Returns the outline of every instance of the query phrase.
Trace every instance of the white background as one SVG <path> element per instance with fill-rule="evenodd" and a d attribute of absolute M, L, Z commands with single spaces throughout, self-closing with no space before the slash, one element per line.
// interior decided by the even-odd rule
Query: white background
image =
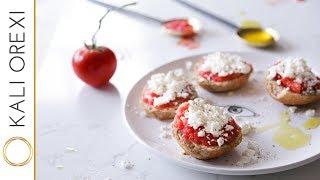
<path fill-rule="evenodd" d="M 0 40 L 1 38 L 0 47 L 0 56 L 1 54 L 0 69 L 1 75 L 0 82 L 1 86 L 0 91 L 0 132 L 0 146 L 1 150 L 0 161 L 0 179 L 24 179 L 29 180 L 34 179 L 34 157 L 27 165 L 20 167 L 14 167 L 7 164 L 2 157 L 2 150 L 3 146 L 8 139 L 15 136 L 21 136 L 28 140 L 34 148 L 34 110 L 33 106 L 34 99 L 33 94 L 34 68 L 33 39 L 34 27 L 33 0 L 13 0 L 11 1 L 7 1 L 1 5 L 0 14 Z M 25 41 L 26 39 L 24 50 L 27 53 L 22 56 L 25 62 L 25 68 L 20 72 L 11 72 L 9 65 L 9 61 L 13 56 L 8 53 L 11 44 L 9 42 L 9 32 L 12 32 L 13 38 L 17 32 L 20 40 L 21 40 L 23 31 L 25 31 Z M 10 159 L 12 161 L 20 159 L 20 162 L 25 160 L 28 156 L 28 150 L 27 146 L 20 142 L 14 142 L 10 147 L 10 151 L 8 154 L 16 156 Z M 21 114 L 10 108 L 9 106 L 24 99 L 26 102 L 21 103 L 19 108 L 25 112 L 25 118 L 18 124 L 25 124 L 25 127 L 8 127 L 12 123 L 8 116 L 13 116 L 16 118 L 20 118 Z M 25 26 L 24 30 L 15 25 L 12 29 L 8 27 L 14 23 L 9 18 L 9 11 L 24 11 L 25 20 L 19 22 Z M 9 85 L 9 81 L 25 81 L 25 85 L 26 98 L 9 98 L 9 94 L 17 93 L 21 93 L 21 87 Z M 15 20 L 19 20 L 23 16 L 11 15 Z M 24 43 L 19 43 L 18 46 Z"/>
<path fill-rule="evenodd" d="M 319 175 L 320 161 L 292 170 L 280 173 L 258 176 L 226 176 L 203 173 L 181 168 L 154 155 L 141 145 L 136 142 L 124 124 L 121 112 L 121 106 L 126 94 L 137 80 L 151 69 L 174 59 L 215 50 L 246 51 L 264 54 L 269 54 L 275 57 L 290 56 L 303 56 L 314 61 L 315 68 L 319 71 L 320 65 L 316 59 L 320 58 L 319 50 L 320 40 L 320 26 L 318 22 L 320 1 L 310 0 L 302 4 L 292 0 L 283 0 L 275 5 L 271 5 L 272 0 L 259 1 L 245 0 L 239 1 L 227 0 L 223 1 L 214 0 L 193 1 L 201 6 L 222 15 L 236 23 L 246 19 L 252 19 L 262 22 L 266 26 L 271 26 L 279 31 L 281 35 L 281 40 L 276 48 L 264 50 L 251 48 L 244 45 L 236 39 L 228 28 L 178 5 L 169 0 L 157 1 L 140 0 L 138 6 L 130 8 L 162 18 L 193 16 L 201 19 L 205 26 L 205 31 L 200 37 L 201 45 L 200 49 L 188 50 L 176 45 L 177 39 L 162 33 L 156 25 L 131 19 L 115 13 L 106 18 L 98 38 L 100 43 L 112 48 L 117 54 L 123 56 L 119 60 L 118 69 L 110 84 L 99 90 L 91 88 L 83 84 L 74 74 L 71 67 L 71 58 L 74 51 L 82 45 L 84 40 L 89 39 L 96 28 L 98 19 L 105 13 L 104 9 L 88 3 L 84 0 L 57 1 L 39 0 L 38 7 L 38 74 L 37 78 L 38 86 L 38 120 L 37 127 L 38 133 L 37 176 L 39 180 L 72 179 L 92 179 L 103 180 L 109 177 L 113 179 L 303 179 L 318 179 Z M 132 170 L 121 169 L 120 162 L 126 159 L 132 161 L 135 165 Z M 69 147 L 76 148 L 77 152 L 64 152 Z"/>

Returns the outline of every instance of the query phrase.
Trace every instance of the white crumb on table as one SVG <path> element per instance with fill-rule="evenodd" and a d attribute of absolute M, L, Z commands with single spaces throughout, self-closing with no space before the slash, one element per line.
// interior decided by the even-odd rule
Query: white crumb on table
<path fill-rule="evenodd" d="M 145 111 L 141 111 L 139 114 L 140 117 L 147 117 L 147 113 Z"/>
<path fill-rule="evenodd" d="M 61 170 L 65 167 L 62 165 L 57 165 L 55 167 L 59 170 Z"/>
<path fill-rule="evenodd" d="M 267 100 L 267 97 L 265 96 L 261 97 L 258 99 L 258 102 L 263 102 Z"/>
<path fill-rule="evenodd" d="M 169 126 L 163 125 L 161 126 L 160 127 L 161 132 L 159 136 L 159 137 L 163 139 L 171 139 L 172 137 L 171 128 Z"/>
<path fill-rule="evenodd" d="M 294 114 L 296 112 L 297 108 L 296 106 L 291 106 L 287 108 L 289 109 L 288 110 L 290 114 Z"/>
<path fill-rule="evenodd" d="M 187 61 L 185 64 L 187 70 L 191 70 L 191 69 L 193 65 L 194 64 L 190 61 Z"/>
<path fill-rule="evenodd" d="M 122 160 L 121 163 L 120 162 L 122 168 L 125 169 L 132 169 L 134 165 L 128 160 Z"/>
<path fill-rule="evenodd" d="M 314 109 L 310 109 L 306 111 L 305 114 L 307 117 L 314 117 L 315 115 L 315 110 Z"/>
<path fill-rule="evenodd" d="M 241 126 L 241 130 L 243 135 L 246 135 L 250 133 L 252 129 L 252 124 L 249 122 L 248 121 L 244 122 Z"/>
<path fill-rule="evenodd" d="M 256 162 L 258 160 L 258 156 L 259 152 L 258 145 L 252 141 L 248 141 L 247 147 L 245 151 L 242 154 L 240 160 L 235 164 L 238 166 L 243 166 L 247 164 Z"/>
<path fill-rule="evenodd" d="M 180 154 L 183 155 L 187 155 L 187 153 L 186 152 L 182 150 L 181 152 L 180 150 Z"/>
<path fill-rule="evenodd" d="M 68 147 L 66 148 L 65 149 L 65 153 L 73 153 L 79 151 L 77 149 L 69 147 Z"/>
<path fill-rule="evenodd" d="M 166 131 L 164 131 L 160 133 L 160 138 L 165 139 L 171 139 L 171 137 L 172 137 L 170 133 Z"/>

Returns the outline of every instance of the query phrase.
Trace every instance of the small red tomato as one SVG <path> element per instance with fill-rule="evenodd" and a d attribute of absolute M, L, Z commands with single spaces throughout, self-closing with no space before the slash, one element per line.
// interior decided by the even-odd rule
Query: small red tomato
<path fill-rule="evenodd" d="M 87 47 L 83 47 L 77 50 L 74 54 L 72 60 L 72 64 L 74 71 L 79 78 L 86 83 L 96 88 L 100 87 L 108 82 L 113 75 L 116 69 L 117 65 L 117 61 L 114 53 L 109 49 L 105 47 L 98 47 L 94 48 L 89 46 Z"/>

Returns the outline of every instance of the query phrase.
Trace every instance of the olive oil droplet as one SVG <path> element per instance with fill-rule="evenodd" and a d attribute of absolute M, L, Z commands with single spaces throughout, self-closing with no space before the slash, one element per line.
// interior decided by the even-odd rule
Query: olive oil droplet
<path fill-rule="evenodd" d="M 297 128 L 290 125 L 289 126 L 290 116 L 288 112 L 282 112 L 281 115 L 281 120 L 279 128 L 275 131 L 272 139 L 282 147 L 288 150 L 294 150 L 305 146 L 309 144 L 311 137 L 310 135 L 304 133 L 298 128 Z"/>
<path fill-rule="evenodd" d="M 304 124 L 304 128 L 307 129 L 313 129 L 317 128 L 320 124 L 320 118 L 311 118 L 307 120 Z"/>

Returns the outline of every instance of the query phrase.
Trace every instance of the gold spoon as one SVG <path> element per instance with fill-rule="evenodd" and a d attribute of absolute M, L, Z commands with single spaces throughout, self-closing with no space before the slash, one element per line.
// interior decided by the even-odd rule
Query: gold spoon
<path fill-rule="evenodd" d="M 275 30 L 271 28 L 263 28 L 259 27 L 251 28 L 242 28 L 227 20 L 216 15 L 199 8 L 190 3 L 183 0 L 174 0 L 177 2 L 204 15 L 208 16 L 209 18 L 214 19 L 232 28 L 236 31 L 236 33 L 240 40 L 241 40 L 247 44 L 254 47 L 265 47 L 270 46 L 274 44 L 278 41 L 280 37 L 279 33 Z"/>
<path fill-rule="evenodd" d="M 153 17 L 149 16 L 136 12 L 125 9 L 121 9 L 118 7 L 96 0 L 87 0 L 89 1 L 100 6 L 105 7 L 109 9 L 117 9 L 117 11 L 122 13 L 131 17 L 134 17 L 142 19 L 149 21 L 154 22 L 161 25 L 165 32 L 171 35 L 178 36 L 187 36 L 197 34 L 202 30 L 202 25 L 197 19 L 193 18 L 177 18 L 169 20 L 164 21 Z M 167 28 L 166 25 L 166 24 L 176 20 L 187 20 L 188 24 L 192 26 L 192 32 L 183 32 Z"/>

